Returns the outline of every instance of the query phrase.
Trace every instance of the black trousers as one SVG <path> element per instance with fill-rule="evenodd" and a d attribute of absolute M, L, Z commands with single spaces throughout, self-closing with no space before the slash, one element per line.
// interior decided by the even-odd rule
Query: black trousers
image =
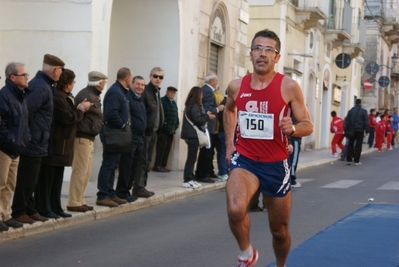
<path fill-rule="evenodd" d="M 349 139 L 347 154 L 347 162 L 351 162 L 352 161 L 352 157 L 354 158 L 354 162 L 357 163 L 360 161 L 361 154 L 362 150 L 362 145 L 364 136 L 364 132 L 363 130 L 361 131 L 354 131 L 354 136 L 350 138 Z"/>
<path fill-rule="evenodd" d="M 188 182 L 192 180 L 194 180 L 193 174 L 194 168 L 195 163 L 197 159 L 198 149 L 199 143 L 197 138 L 192 138 L 194 139 L 186 139 L 185 141 L 188 147 L 187 152 L 187 156 L 184 169 L 184 182 Z"/>
<path fill-rule="evenodd" d="M 33 193 L 35 190 L 41 165 L 42 157 L 33 157 L 22 155 L 20 155 L 20 159 L 18 167 L 17 179 L 12 206 L 12 217 L 17 217 L 25 214 L 30 215 L 36 214 L 37 212 L 35 208 L 35 201 L 33 197 Z"/>
<path fill-rule="evenodd" d="M 138 177 L 134 178 L 133 190 L 138 190 L 142 188 L 145 188 L 147 185 L 149 166 L 151 162 L 154 148 L 157 138 L 157 134 L 158 133 L 154 132 L 149 136 L 145 136 L 143 139 L 143 144 L 142 161 L 137 174 Z"/>
<path fill-rule="evenodd" d="M 119 163 L 119 173 L 116 190 L 116 195 L 120 198 L 125 199 L 132 195 L 129 192 L 132 188 L 135 177 L 140 178 L 137 174 L 139 171 L 141 175 L 143 157 L 142 156 L 144 143 L 143 142 L 143 137 L 136 136 L 132 138 L 131 148 L 129 153 L 125 153 L 121 155 Z"/>
<path fill-rule="evenodd" d="M 36 189 L 34 194 L 37 210 L 40 214 L 44 214 L 52 212 L 58 214 L 63 211 L 61 204 L 61 193 L 63 180 L 64 168 L 63 166 L 53 166 L 42 164 L 40 169 L 38 181 Z"/>
<path fill-rule="evenodd" d="M 199 152 L 197 165 L 196 176 L 198 178 L 204 178 L 209 177 L 213 170 L 213 157 L 214 153 L 212 148 L 213 144 L 213 141 L 211 136 L 210 140 L 211 144 L 211 149 L 207 149 L 206 147 L 202 147 Z"/>
<path fill-rule="evenodd" d="M 166 167 L 173 140 L 174 135 L 173 134 L 159 133 L 158 136 L 156 146 L 156 156 L 154 166 L 162 167 Z"/>

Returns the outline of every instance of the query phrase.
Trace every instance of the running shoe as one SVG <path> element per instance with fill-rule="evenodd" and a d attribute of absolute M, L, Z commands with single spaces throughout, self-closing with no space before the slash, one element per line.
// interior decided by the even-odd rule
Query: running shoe
<path fill-rule="evenodd" d="M 255 265 L 258 259 L 258 254 L 257 250 L 253 247 L 252 248 L 253 250 L 252 259 L 244 259 L 239 256 L 238 259 L 237 266 L 235 267 L 251 267 Z"/>
<path fill-rule="evenodd" d="M 224 174 L 226 175 L 219 175 L 218 178 L 219 180 L 226 181 L 228 180 L 228 174 Z"/>
<path fill-rule="evenodd" d="M 200 187 L 195 183 L 193 182 L 195 181 L 191 181 L 183 183 L 183 188 L 190 188 L 195 189 Z"/>
<path fill-rule="evenodd" d="M 291 186 L 295 188 L 301 188 L 302 187 L 300 183 L 298 182 L 294 183 L 291 185 Z"/>

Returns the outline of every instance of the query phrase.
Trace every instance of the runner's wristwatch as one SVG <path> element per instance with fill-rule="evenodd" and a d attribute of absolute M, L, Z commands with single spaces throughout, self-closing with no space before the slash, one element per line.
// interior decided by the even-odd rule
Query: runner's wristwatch
<path fill-rule="evenodd" d="M 291 136 L 295 133 L 296 129 L 294 125 L 292 125 L 292 132 L 288 135 Z"/>

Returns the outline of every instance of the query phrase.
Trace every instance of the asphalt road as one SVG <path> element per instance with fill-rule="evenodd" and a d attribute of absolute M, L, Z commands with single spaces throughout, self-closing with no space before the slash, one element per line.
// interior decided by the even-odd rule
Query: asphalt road
<path fill-rule="evenodd" d="M 163 266 L 172 267 L 235 266 L 238 248 L 228 226 L 226 213 L 225 194 L 224 189 L 202 195 L 173 202 L 121 215 L 27 237 L 22 239 L 0 242 L 0 267 L 21 266 L 83 266 L 154 267 Z M 336 162 L 304 170 L 298 173 L 298 177 L 303 184 L 303 188 L 295 188 L 293 192 L 293 204 L 291 220 L 292 249 L 323 229 L 367 204 L 369 198 L 373 198 L 375 203 L 399 203 L 399 186 L 398 169 L 399 149 L 382 153 L 372 153 L 361 157 L 362 166 L 348 166 L 343 162 Z M 257 266 L 265 266 L 274 260 L 267 220 L 267 212 L 251 213 L 251 234 L 252 244 L 261 252 Z"/>

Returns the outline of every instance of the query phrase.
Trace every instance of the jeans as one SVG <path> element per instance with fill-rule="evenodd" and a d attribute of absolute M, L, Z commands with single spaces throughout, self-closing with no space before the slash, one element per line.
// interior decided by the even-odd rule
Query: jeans
<path fill-rule="evenodd" d="M 118 166 L 121 154 L 114 154 L 108 153 L 103 151 L 103 158 L 98 177 L 98 181 L 97 186 L 98 190 L 97 197 L 98 200 L 102 200 L 108 198 L 112 198 L 116 196 L 116 193 L 114 189 L 115 171 Z"/>
<path fill-rule="evenodd" d="M 296 184 L 296 170 L 298 165 L 299 155 L 299 154 L 301 150 L 301 142 L 297 141 L 298 140 L 293 140 L 292 142 L 293 148 L 293 152 L 289 155 L 289 159 L 291 166 L 291 171 L 290 175 L 291 177 L 291 182 L 292 184 Z"/>
<path fill-rule="evenodd" d="M 218 164 L 218 168 L 219 170 L 218 175 L 223 175 L 228 174 L 228 163 L 226 159 L 226 155 L 225 136 L 225 132 L 219 132 L 218 135 L 220 143 L 220 150 Z"/>
<path fill-rule="evenodd" d="M 197 159 L 197 155 L 198 151 L 199 143 L 197 138 L 193 139 L 186 139 L 185 141 L 188 146 L 187 153 L 187 157 L 184 169 L 184 182 L 188 182 L 194 179 L 193 175 L 194 167 L 195 163 Z"/>
<path fill-rule="evenodd" d="M 372 148 L 373 146 L 375 134 L 375 130 L 374 128 L 370 128 L 369 136 L 368 138 L 368 142 L 369 148 Z"/>

